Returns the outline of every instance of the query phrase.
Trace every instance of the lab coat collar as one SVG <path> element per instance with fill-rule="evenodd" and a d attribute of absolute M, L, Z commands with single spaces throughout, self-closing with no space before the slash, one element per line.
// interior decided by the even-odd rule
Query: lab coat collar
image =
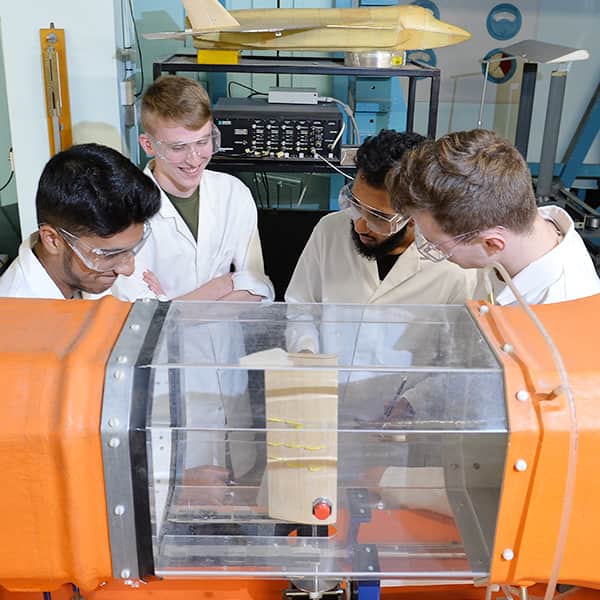
<path fill-rule="evenodd" d="M 564 261 L 560 258 L 563 253 L 568 252 L 569 247 L 572 243 L 572 238 L 576 234 L 573 221 L 566 211 L 556 206 L 548 206 L 537 209 L 544 219 L 553 221 L 563 233 L 563 237 L 560 243 L 547 253 L 528 265 L 513 278 L 514 284 L 524 298 L 529 302 L 535 301 L 540 292 L 556 281 L 562 276 Z M 497 304 L 506 305 L 516 303 L 516 299 L 509 287 L 505 286 L 498 294 L 496 300 Z M 488 272 L 487 277 L 495 277 L 494 272 Z"/>
<path fill-rule="evenodd" d="M 395 263 L 383 281 L 377 287 L 369 302 L 372 303 L 414 276 L 422 268 L 421 263 L 422 260 L 417 250 L 414 241 L 406 249 L 397 259 Z M 372 261 L 375 276 L 379 282 L 376 261 Z"/>
<path fill-rule="evenodd" d="M 144 170 L 144 173 L 149 176 L 159 189 L 161 193 L 161 205 L 157 214 L 154 218 L 158 217 L 164 219 L 173 219 L 177 230 L 186 240 L 195 246 L 196 242 L 185 222 L 155 178 L 153 172 L 154 160 L 152 159 L 147 164 Z M 201 191 L 202 189 L 202 182 L 204 176 L 201 180 Z"/>
<path fill-rule="evenodd" d="M 19 260 L 26 281 L 30 282 L 33 290 L 35 290 L 36 296 L 40 298 L 60 299 L 64 300 L 65 297 L 36 256 L 33 251 L 33 246 L 38 242 L 38 232 L 35 232 L 23 241 L 19 248 Z"/>

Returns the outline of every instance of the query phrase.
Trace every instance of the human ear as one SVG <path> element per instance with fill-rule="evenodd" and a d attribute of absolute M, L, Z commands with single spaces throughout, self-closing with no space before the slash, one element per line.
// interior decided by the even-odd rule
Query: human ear
<path fill-rule="evenodd" d="M 58 233 L 53 227 L 47 224 L 43 224 L 39 226 L 39 231 L 38 233 L 40 242 L 48 254 L 55 255 L 59 254 L 63 242 Z"/>
<path fill-rule="evenodd" d="M 491 231 L 480 233 L 480 238 L 482 241 L 482 245 L 484 250 L 489 257 L 494 256 L 504 251 L 506 245 L 506 241 L 501 233 L 492 229 Z"/>
<path fill-rule="evenodd" d="M 139 134 L 139 142 L 141 147 L 148 156 L 154 156 L 155 154 L 152 141 L 146 133 Z"/>

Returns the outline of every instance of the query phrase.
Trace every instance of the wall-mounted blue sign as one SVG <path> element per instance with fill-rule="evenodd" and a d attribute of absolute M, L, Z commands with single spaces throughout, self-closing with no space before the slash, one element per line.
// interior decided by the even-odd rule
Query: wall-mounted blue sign
<path fill-rule="evenodd" d="M 486 65 L 486 60 L 493 59 L 489 64 L 488 75 L 488 81 L 498 84 L 504 83 L 511 79 L 515 73 L 517 68 L 517 61 L 512 57 L 504 53 L 502 49 L 496 48 L 491 50 L 485 55 L 481 66 L 483 75 L 485 75 Z"/>
<path fill-rule="evenodd" d="M 521 28 L 522 22 L 522 16 L 520 10 L 514 5 L 510 3 L 501 3 L 492 8 L 488 16 L 486 21 L 488 33 L 494 38 L 498 40 L 507 40 L 512 38 L 518 34 Z"/>

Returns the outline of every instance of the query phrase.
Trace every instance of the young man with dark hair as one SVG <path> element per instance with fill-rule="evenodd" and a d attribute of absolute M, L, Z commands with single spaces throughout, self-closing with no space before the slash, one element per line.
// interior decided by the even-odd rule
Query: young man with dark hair
<path fill-rule="evenodd" d="M 357 174 L 353 182 L 343 187 L 340 193 L 340 211 L 325 216 L 316 226 L 301 255 L 285 295 L 287 302 L 357 303 L 361 304 L 382 303 L 462 303 L 471 292 L 472 276 L 449 264 L 434 265 L 420 258 L 413 244 L 413 228 L 409 218 L 393 208 L 385 184 L 386 174 L 408 149 L 419 145 L 424 139 L 420 134 L 381 130 L 377 136 L 367 138 L 359 148 L 356 157 Z"/>
<path fill-rule="evenodd" d="M 127 300 L 158 295 L 169 299 L 251 301 L 274 298 L 274 289 L 264 270 L 261 246 L 257 226 L 257 210 L 249 189 L 238 179 L 228 174 L 207 170 L 207 165 L 219 146 L 220 134 L 213 122 L 209 97 L 201 84 L 189 78 L 167 75 L 156 80 L 144 93 L 141 104 L 141 119 L 145 131 L 140 136 L 140 146 L 151 159 L 144 172 L 155 182 L 161 193 L 161 209 L 152 220 L 152 232 L 139 260 L 133 277 L 119 280 L 113 290 L 114 295 Z"/>
<path fill-rule="evenodd" d="M 114 149 L 95 144 L 76 145 L 57 154 L 46 164 L 39 181 L 36 199 L 36 205 L 39 229 L 21 244 L 18 257 L 0 279 L 0 296 L 65 299 L 81 297 L 82 292 L 93 294 L 103 293 L 111 287 L 119 275 L 128 276 L 134 271 L 135 258 L 150 233 L 148 221 L 159 210 L 160 196 L 152 181 L 125 157 Z"/>
<path fill-rule="evenodd" d="M 600 282 L 589 255 L 568 214 L 556 205 L 537 208 L 528 165 L 514 146 L 491 131 L 474 130 L 451 133 L 435 141 L 428 141 L 410 151 L 392 171 L 387 180 L 394 207 L 413 218 L 416 224 L 416 243 L 422 255 L 435 262 L 447 260 L 466 268 L 479 268 L 479 281 L 474 297 L 495 302 L 502 305 L 515 303 L 514 295 L 494 268 L 494 262 L 505 268 L 519 291 L 529 303 L 550 303 L 574 299 L 600 293 Z"/>

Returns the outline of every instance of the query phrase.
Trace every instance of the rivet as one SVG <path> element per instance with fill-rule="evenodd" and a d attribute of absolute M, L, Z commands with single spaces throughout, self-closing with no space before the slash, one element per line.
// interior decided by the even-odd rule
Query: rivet
<path fill-rule="evenodd" d="M 116 370 L 113 375 L 113 377 L 117 380 L 122 380 L 124 376 L 124 372 L 121 370 Z"/>
<path fill-rule="evenodd" d="M 125 512 L 125 508 L 123 505 L 119 504 L 114 507 L 113 511 L 116 516 L 122 516 Z"/>
<path fill-rule="evenodd" d="M 108 443 L 109 447 L 114 448 L 116 448 L 120 446 L 120 441 L 118 438 L 114 437 L 115 438 L 111 438 Z"/>
<path fill-rule="evenodd" d="M 512 345 L 508 343 L 507 343 L 502 346 L 502 350 L 507 353 L 509 353 L 513 352 L 514 349 Z"/>
<path fill-rule="evenodd" d="M 490 309 L 489 306 L 485 305 L 481 305 L 479 309 L 479 313 L 482 315 L 484 315 L 488 313 Z"/>
<path fill-rule="evenodd" d="M 516 394 L 516 396 L 517 400 L 521 401 L 525 401 L 529 400 L 530 396 L 530 394 L 525 390 L 519 390 Z"/>
<path fill-rule="evenodd" d="M 503 550 L 502 554 L 502 558 L 507 561 L 511 561 L 514 557 L 514 551 L 510 548 L 508 548 Z"/>
<path fill-rule="evenodd" d="M 113 428 L 117 428 L 120 424 L 120 422 L 118 418 L 116 417 L 111 417 L 108 419 L 108 423 L 109 427 Z"/>
<path fill-rule="evenodd" d="M 528 466 L 526 461 L 523 459 L 519 459 L 515 462 L 514 466 L 515 470 L 519 472 L 523 472 L 526 471 Z"/>
<path fill-rule="evenodd" d="M 131 576 L 131 572 L 129 569 L 125 568 L 124 570 L 123 568 L 120 574 L 122 579 L 127 579 Z"/>
<path fill-rule="evenodd" d="M 368 565 L 367 570 L 369 571 L 373 571 L 374 569 L 375 568 L 371 565 Z"/>
<path fill-rule="evenodd" d="M 365 552 L 369 553 L 371 552 L 371 548 L 368 546 L 365 548 Z"/>
<path fill-rule="evenodd" d="M 117 362 L 121 364 L 123 364 L 127 363 L 128 359 L 127 356 L 123 355 L 119 355 L 117 359 Z"/>
<path fill-rule="evenodd" d="M 130 329 L 135 332 L 138 332 L 140 329 L 140 325 L 135 323 L 130 325 Z"/>

